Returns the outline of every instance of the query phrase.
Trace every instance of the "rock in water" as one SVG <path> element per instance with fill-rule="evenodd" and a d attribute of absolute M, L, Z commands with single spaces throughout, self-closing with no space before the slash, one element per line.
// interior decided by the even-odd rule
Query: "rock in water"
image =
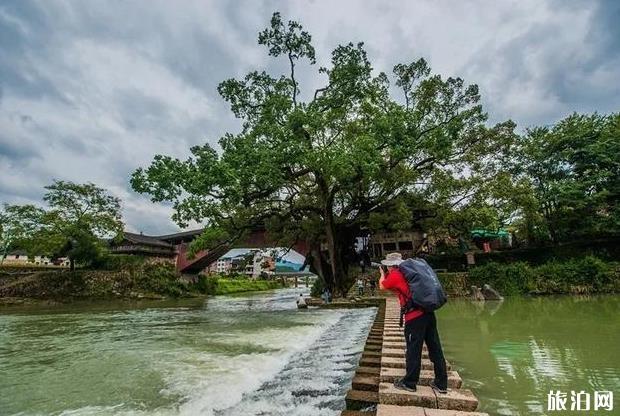
<path fill-rule="evenodd" d="M 483 287 L 482 292 L 483 295 L 485 300 L 503 300 L 503 297 L 495 290 L 487 284 L 486 283 Z"/>
<path fill-rule="evenodd" d="M 472 300 L 477 301 L 484 301 L 485 299 L 484 295 L 482 293 L 480 288 L 476 286 L 471 286 L 471 292 Z"/>

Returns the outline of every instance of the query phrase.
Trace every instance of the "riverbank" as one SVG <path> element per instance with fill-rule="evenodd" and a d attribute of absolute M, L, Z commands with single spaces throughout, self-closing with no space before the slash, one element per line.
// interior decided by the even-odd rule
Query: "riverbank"
<path fill-rule="evenodd" d="M 493 263 L 472 267 L 468 272 L 438 273 L 438 277 L 447 293 L 454 297 L 468 296 L 471 292 L 471 286 L 482 286 L 487 283 L 505 296 L 518 295 L 552 295 L 567 294 L 571 295 L 620 293 L 620 264 L 616 262 L 606 262 L 592 256 L 581 258 L 571 259 L 563 262 L 555 261 L 536 266 L 532 266 L 523 262 L 518 262 L 507 264 Z"/>
<path fill-rule="evenodd" d="M 200 297 L 207 295 L 216 295 L 271 290 L 284 287 L 283 282 L 241 278 L 201 277 L 196 280 L 181 279 L 170 266 L 162 265 L 152 265 L 145 268 L 113 271 L 91 270 L 79 270 L 29 271 L 21 273 L 0 273 L 0 304 L 28 304 L 40 302 L 51 303 L 64 303 L 76 300 L 129 299 L 158 299 Z"/>
<path fill-rule="evenodd" d="M 281 281 L 275 280 L 263 280 L 239 278 L 233 278 L 211 277 L 201 276 L 195 285 L 201 293 L 209 295 L 225 295 L 237 293 L 262 291 L 278 289 L 286 286 Z"/>

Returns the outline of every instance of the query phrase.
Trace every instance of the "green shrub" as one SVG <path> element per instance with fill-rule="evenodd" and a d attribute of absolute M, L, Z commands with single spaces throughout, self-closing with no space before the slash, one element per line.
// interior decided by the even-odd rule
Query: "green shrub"
<path fill-rule="evenodd" d="M 490 263 L 472 268 L 469 273 L 468 279 L 470 284 L 479 286 L 489 284 L 504 295 L 525 294 L 546 294 L 598 292 L 615 290 L 619 283 L 615 281 L 612 265 L 592 256 L 562 262 L 552 261 L 534 268 L 523 262 L 519 262 L 508 264 Z"/>
<path fill-rule="evenodd" d="M 243 292 L 269 290 L 282 287 L 280 282 L 273 280 L 255 280 L 245 278 L 247 279 L 218 279 L 217 286 L 217 290 L 216 294 L 227 294 Z"/>
<path fill-rule="evenodd" d="M 620 258 L 620 237 L 597 240 L 589 239 L 580 239 L 573 242 L 555 246 L 532 247 L 493 251 L 488 253 L 475 253 L 476 266 L 483 266 L 490 263 L 510 264 L 516 262 L 525 262 L 534 267 L 544 265 L 554 261 L 566 262 L 575 259 L 582 259 L 588 256 L 592 256 L 605 261 L 611 262 Z M 428 256 L 427 261 L 436 269 L 443 269 L 456 272 L 466 270 L 466 255 L 452 252 Z"/>
<path fill-rule="evenodd" d="M 470 288 L 468 284 L 467 273 L 462 272 L 458 273 L 452 272 L 448 272 L 444 273 L 437 273 L 439 279 L 442 285 L 447 294 L 453 296 L 465 296 L 470 293 Z"/>
<path fill-rule="evenodd" d="M 522 262 L 518 262 L 506 265 L 492 262 L 485 265 L 472 268 L 469 273 L 469 280 L 472 285 L 481 286 L 487 283 L 504 295 L 512 295 L 520 293 L 527 293 L 534 289 L 535 285 L 535 278 L 532 268 L 526 263 Z"/>
<path fill-rule="evenodd" d="M 101 257 L 91 264 L 93 268 L 103 270 L 112 270 L 117 271 L 122 270 L 135 271 L 142 268 L 146 264 L 146 260 L 143 256 L 120 254 L 108 254 Z"/>
<path fill-rule="evenodd" d="M 562 263 L 556 261 L 548 263 L 537 268 L 538 273 L 539 287 L 542 293 L 555 293 L 578 292 L 586 291 L 591 292 L 598 292 L 606 290 L 613 285 L 613 271 L 611 265 L 593 256 L 588 256 L 580 259 L 575 259 Z"/>
<path fill-rule="evenodd" d="M 574 270 L 576 274 L 574 281 L 579 284 L 583 284 L 592 285 L 597 291 L 612 283 L 612 271 L 609 265 L 603 261 L 593 256 L 588 256 L 579 260 L 574 260 Z"/>
<path fill-rule="evenodd" d="M 208 276 L 200 275 L 195 285 L 195 289 L 201 293 L 211 295 L 219 295 L 243 292 L 269 290 L 282 287 L 282 284 L 278 281 L 273 280 L 249 279 L 246 277 L 231 278 L 227 277 L 222 277 L 218 275 L 214 276 Z"/>
<path fill-rule="evenodd" d="M 213 295 L 217 293 L 218 281 L 217 277 L 211 277 L 203 275 L 200 275 L 196 283 L 196 288 L 200 293 Z"/>
<path fill-rule="evenodd" d="M 170 264 L 160 263 L 156 264 L 148 264 L 144 265 L 141 271 L 135 274 L 136 282 L 138 286 L 141 290 L 177 297 L 187 293 L 187 285 L 183 282 L 179 280 L 179 277 L 174 266 Z"/>

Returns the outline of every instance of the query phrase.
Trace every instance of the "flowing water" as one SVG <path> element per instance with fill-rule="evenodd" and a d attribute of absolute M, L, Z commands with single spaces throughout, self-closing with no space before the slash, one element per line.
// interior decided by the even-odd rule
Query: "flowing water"
<path fill-rule="evenodd" d="M 560 391 L 567 394 L 566 407 L 570 411 L 571 391 L 589 393 L 593 411 L 594 391 L 613 391 L 616 404 L 611 412 L 600 410 L 595 414 L 620 414 L 620 366 L 619 362 L 620 342 L 620 296 L 584 297 L 568 297 L 508 298 L 502 302 L 477 303 L 465 300 L 452 300 L 438 312 L 439 328 L 447 358 L 452 361 L 464 380 L 466 387 L 472 389 L 480 400 L 482 410 L 495 415 L 558 414 L 547 410 L 549 390 Z M 569 412 L 569 414 L 594 414 L 586 412 Z"/>
<path fill-rule="evenodd" d="M 167 304 L 90 303 L 59 308 L 13 308 L 0 311 L 0 415 L 212 415 L 216 416 L 259 415 L 339 415 L 368 330 L 375 315 L 375 309 L 296 311 L 294 301 L 299 291 L 280 290 L 267 293 Z M 475 303 L 465 300 L 452 300 L 438 312 L 440 330 L 447 358 L 453 362 L 469 388 L 474 389 L 484 411 L 500 415 L 557 414 L 547 411 L 547 395 L 551 389 L 566 392 L 570 400 L 570 391 L 612 390 L 617 395 L 614 411 L 601 414 L 618 414 L 620 387 L 620 297 L 614 296 L 585 298 L 567 297 L 531 298 L 510 298 L 502 302 Z"/>
<path fill-rule="evenodd" d="M 344 399 L 376 309 L 298 311 L 294 303 L 299 290 L 284 289 L 265 293 L 168 304 L 156 303 L 128 304 L 114 303 L 78 305 L 44 310 L 40 308 L 13 308 L 0 311 L 0 415 L 271 415 L 337 415 L 344 406 Z"/>

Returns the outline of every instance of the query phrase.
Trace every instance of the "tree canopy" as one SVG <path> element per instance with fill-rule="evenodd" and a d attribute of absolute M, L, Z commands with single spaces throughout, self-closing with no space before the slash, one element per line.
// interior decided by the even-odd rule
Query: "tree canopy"
<path fill-rule="evenodd" d="M 25 241 L 31 237 L 41 229 L 41 221 L 44 211 L 32 205 L 12 205 L 4 204 L 3 208 L 0 212 L 0 265 L 2 265 L 10 249 L 25 245 Z"/>
<path fill-rule="evenodd" d="M 533 242 L 549 240 L 557 243 L 584 236 L 591 237 L 620 233 L 620 113 L 606 115 L 595 114 L 589 115 L 573 114 L 550 127 L 537 127 L 529 129 L 518 141 L 512 170 L 515 181 L 523 181 L 531 188 L 530 205 L 522 207 L 523 231 Z"/>
<path fill-rule="evenodd" d="M 330 288 L 344 291 L 356 235 L 370 226 L 372 214 L 412 193 L 422 193 L 432 199 L 462 193 L 463 185 L 468 183 L 472 196 L 485 177 L 496 171 L 502 149 L 514 141 L 514 123 L 506 122 L 487 129 L 477 85 L 467 85 L 463 79 L 434 75 L 424 58 L 396 65 L 391 76 L 374 71 L 362 43 L 340 45 L 332 52 L 330 66 L 318 68 L 318 75 L 325 79 L 324 86 L 311 92 L 304 101 L 296 75 L 300 64 L 314 65 L 316 59 L 311 37 L 297 21 L 284 22 L 279 13 L 274 13 L 268 28 L 259 34 L 258 43 L 267 47 L 270 57 L 286 57 L 290 72 L 276 77 L 264 71 L 253 71 L 241 79 L 227 79 L 219 85 L 218 92 L 229 103 L 233 114 L 244 122 L 240 133 L 228 133 L 219 140 L 221 153 L 208 144 L 191 148 L 191 158 L 181 160 L 163 155 L 156 156 L 150 166 L 136 170 L 131 179 L 132 186 L 138 192 L 150 194 L 153 201 L 171 201 L 174 205 L 174 220 L 182 226 L 193 220 L 207 225 L 206 232 L 195 242 L 194 249 L 210 248 L 242 238 L 245 232 L 257 226 L 265 226 L 270 234 L 281 241 L 308 240 L 312 246 L 309 256 L 314 269 Z M 401 93 L 395 97 L 391 93 L 394 88 Z"/>
<path fill-rule="evenodd" d="M 53 257 L 69 257 L 72 270 L 76 262 L 89 263 L 99 257 L 102 246 L 102 238 L 115 237 L 123 232 L 123 224 L 121 219 L 120 200 L 107 194 L 105 190 L 91 183 L 81 184 L 64 181 L 54 181 L 51 185 L 44 187 L 47 191 L 43 198 L 48 205 L 47 209 L 38 208 L 31 205 L 17 206 L 6 206 L 4 215 L 12 220 L 7 223 L 10 227 L 3 226 L 2 230 L 10 230 L 14 241 L 31 254 L 46 255 Z"/>

